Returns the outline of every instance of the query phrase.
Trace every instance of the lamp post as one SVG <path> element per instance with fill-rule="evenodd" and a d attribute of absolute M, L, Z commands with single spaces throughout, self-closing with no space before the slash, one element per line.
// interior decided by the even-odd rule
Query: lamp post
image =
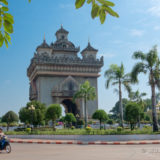
<path fill-rule="evenodd" d="M 33 112 L 35 109 L 34 105 L 32 105 L 28 108 L 31 112 L 32 116 L 32 126 L 33 126 Z M 31 128 L 32 128 L 32 127 L 31 127 Z"/>
<path fill-rule="evenodd" d="M 79 115 L 77 112 L 76 116 L 75 116 L 77 121 L 76 122 L 76 127 L 78 127 L 77 122 L 78 121 L 80 116 Z"/>

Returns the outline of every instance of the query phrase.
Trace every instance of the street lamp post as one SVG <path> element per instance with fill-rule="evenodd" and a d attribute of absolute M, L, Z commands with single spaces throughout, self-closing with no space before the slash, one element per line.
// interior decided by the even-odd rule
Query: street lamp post
<path fill-rule="evenodd" d="M 76 122 L 76 127 L 78 127 L 77 122 L 78 121 L 80 116 L 79 115 L 77 112 L 76 116 L 75 116 L 77 121 Z"/>
<path fill-rule="evenodd" d="M 32 126 L 33 126 L 33 112 L 35 109 L 34 105 L 32 105 L 28 108 L 31 112 L 32 116 Z M 31 127 L 31 128 L 32 128 L 32 127 Z"/>

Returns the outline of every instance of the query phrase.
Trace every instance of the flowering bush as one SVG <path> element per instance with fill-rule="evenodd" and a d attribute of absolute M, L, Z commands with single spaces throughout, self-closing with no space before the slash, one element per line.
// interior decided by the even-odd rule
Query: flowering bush
<path fill-rule="evenodd" d="M 26 130 L 25 130 L 28 134 L 31 133 L 31 128 L 26 128 Z"/>
<path fill-rule="evenodd" d="M 90 126 L 88 126 L 84 129 L 86 129 L 87 133 L 90 133 L 92 129 Z"/>

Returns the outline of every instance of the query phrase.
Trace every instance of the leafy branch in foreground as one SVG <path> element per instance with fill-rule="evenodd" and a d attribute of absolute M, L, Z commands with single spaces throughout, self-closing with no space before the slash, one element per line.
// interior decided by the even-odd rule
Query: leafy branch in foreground
<path fill-rule="evenodd" d="M 13 16 L 7 12 L 9 11 L 8 4 L 7 0 L 0 0 L 0 46 L 1 48 L 4 42 L 6 46 L 8 49 L 8 43 L 11 43 L 11 39 L 10 34 L 14 33 L 13 32 L 13 25 L 14 23 Z"/>
<path fill-rule="evenodd" d="M 76 0 L 75 4 L 76 8 L 77 9 L 81 8 L 85 3 L 86 1 L 88 4 L 92 4 L 91 16 L 93 19 L 97 17 L 101 18 L 100 19 L 101 24 L 103 24 L 105 22 L 106 16 L 107 14 L 111 14 L 110 15 L 118 18 L 119 17 L 118 13 L 111 9 L 113 8 L 110 8 L 115 6 L 115 4 L 113 2 L 105 0 Z"/>

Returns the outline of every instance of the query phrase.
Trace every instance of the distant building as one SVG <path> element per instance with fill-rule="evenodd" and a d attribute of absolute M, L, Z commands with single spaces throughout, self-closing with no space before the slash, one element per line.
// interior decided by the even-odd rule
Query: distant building
<path fill-rule="evenodd" d="M 55 103 L 63 104 L 66 113 L 71 112 L 75 115 L 78 114 L 81 118 L 84 116 L 84 112 L 83 103 L 82 99 L 78 99 L 75 104 L 71 101 L 74 94 L 79 88 L 80 84 L 84 83 L 87 79 L 90 83 L 92 87 L 93 85 L 96 89 L 97 94 L 97 98 L 93 101 L 87 101 L 88 113 L 89 117 L 91 117 L 94 111 L 98 108 L 98 104 L 97 79 L 100 75 L 99 73 L 103 64 L 103 57 L 97 59 L 96 57 L 98 50 L 93 48 L 89 42 L 86 48 L 81 52 L 82 58 L 77 55 L 81 48 L 75 46 L 73 43 L 68 40 L 68 36 L 69 32 L 67 31 L 62 27 L 55 33 L 57 40 L 49 45 L 47 44 L 45 38 L 42 44 L 36 48 L 36 52 L 31 60 L 31 62 L 27 70 L 27 74 L 29 78 L 30 82 L 30 97 L 29 95 L 30 100 L 35 100 L 39 101 L 48 105 Z"/>

